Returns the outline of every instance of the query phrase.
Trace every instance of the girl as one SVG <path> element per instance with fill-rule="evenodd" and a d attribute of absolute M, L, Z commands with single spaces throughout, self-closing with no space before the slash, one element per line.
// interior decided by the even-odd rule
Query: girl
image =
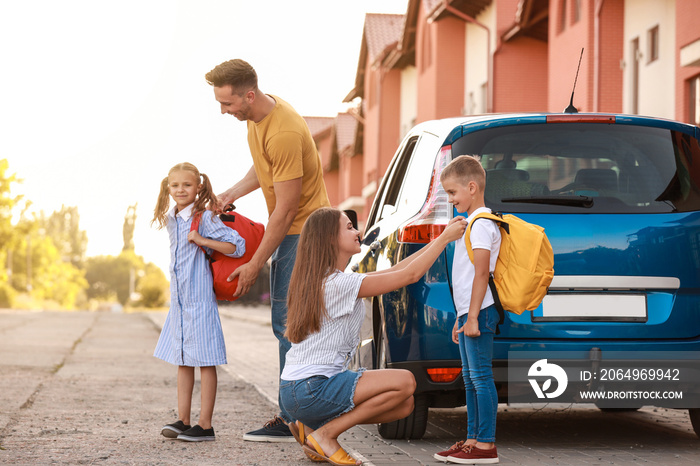
<path fill-rule="evenodd" d="M 359 330 L 364 317 L 363 298 L 386 293 L 415 282 L 423 276 L 449 242 L 459 239 L 465 231 L 466 223 L 462 217 L 453 219 L 441 236 L 419 251 L 386 271 L 363 274 L 342 272 L 352 256 L 360 251 L 360 235 L 347 216 L 335 208 L 321 208 L 312 213 L 303 226 L 297 251 L 298 257 L 293 270 L 288 293 L 288 315 L 286 336 L 292 343 L 281 378 L 280 397 L 286 411 L 299 421 L 288 426 L 311 459 L 338 465 L 358 465 L 344 450 L 336 440 L 342 432 L 358 424 L 391 422 L 408 416 L 413 410 L 414 377 L 410 371 L 389 369 L 353 372 L 346 368 L 359 342 Z"/>
<path fill-rule="evenodd" d="M 206 207 L 216 205 L 217 198 L 213 191 L 208 177 L 190 163 L 182 163 L 171 168 L 167 177 L 163 179 L 152 223 L 158 222 L 158 229 L 166 226 L 169 234 L 171 255 L 170 272 L 171 305 L 153 356 L 178 366 L 177 384 L 179 421 L 162 427 L 162 436 L 189 441 L 214 441 L 215 435 L 211 423 L 217 388 L 217 377 L 216 366 L 227 362 L 225 345 L 208 261 L 199 246 L 235 257 L 241 257 L 245 252 L 245 240 L 235 231 L 225 225 Z M 201 410 L 198 425 L 190 426 L 190 416 L 195 367 L 200 367 L 201 381 Z M 201 215 L 200 231 L 190 231 L 192 219 L 195 215 Z M 170 196 L 175 202 L 175 207 L 168 212 Z"/>

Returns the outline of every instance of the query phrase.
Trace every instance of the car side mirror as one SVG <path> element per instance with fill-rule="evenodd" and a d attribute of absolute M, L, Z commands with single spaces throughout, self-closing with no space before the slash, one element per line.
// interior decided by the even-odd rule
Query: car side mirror
<path fill-rule="evenodd" d="M 352 210 L 345 210 L 342 212 L 344 212 L 352 223 L 353 227 L 357 230 L 358 230 L 358 219 L 356 211 Z"/>

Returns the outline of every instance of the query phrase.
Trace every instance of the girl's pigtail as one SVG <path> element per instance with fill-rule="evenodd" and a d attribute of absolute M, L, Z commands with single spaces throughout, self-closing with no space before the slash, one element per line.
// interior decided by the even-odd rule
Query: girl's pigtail
<path fill-rule="evenodd" d="M 162 229 L 167 223 L 166 213 L 170 202 L 168 177 L 165 177 L 162 181 L 156 206 L 154 210 L 154 217 L 150 224 L 152 225 L 157 222 L 157 228 Z"/>
<path fill-rule="evenodd" d="M 214 193 L 209 177 L 205 174 L 201 172 L 202 183 L 202 187 L 195 202 L 194 209 L 195 213 L 202 212 L 207 209 L 212 209 L 216 208 L 218 201 L 218 197 Z"/>

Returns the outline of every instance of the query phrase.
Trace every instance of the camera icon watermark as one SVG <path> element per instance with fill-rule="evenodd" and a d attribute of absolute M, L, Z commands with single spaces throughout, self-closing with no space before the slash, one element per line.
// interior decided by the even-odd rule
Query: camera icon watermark
<path fill-rule="evenodd" d="M 568 385 L 568 378 L 564 369 L 556 364 L 548 363 L 547 359 L 540 359 L 531 365 L 528 371 L 528 380 L 538 398 L 543 399 L 547 398 L 551 399 L 556 398 L 564 393 Z M 551 392 L 553 379 L 556 383 L 556 387 Z M 544 378 L 541 386 L 539 380 Z"/>

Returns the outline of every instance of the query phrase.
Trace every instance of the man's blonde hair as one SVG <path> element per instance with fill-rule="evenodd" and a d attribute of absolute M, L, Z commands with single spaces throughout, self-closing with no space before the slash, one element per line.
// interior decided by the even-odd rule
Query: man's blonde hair
<path fill-rule="evenodd" d="M 459 182 L 466 185 L 471 181 L 475 182 L 482 192 L 485 188 L 485 180 L 486 176 L 485 171 L 478 159 L 470 155 L 462 155 L 453 159 L 442 171 L 440 177 L 440 181 L 442 182 L 449 177 L 455 178 Z"/>

